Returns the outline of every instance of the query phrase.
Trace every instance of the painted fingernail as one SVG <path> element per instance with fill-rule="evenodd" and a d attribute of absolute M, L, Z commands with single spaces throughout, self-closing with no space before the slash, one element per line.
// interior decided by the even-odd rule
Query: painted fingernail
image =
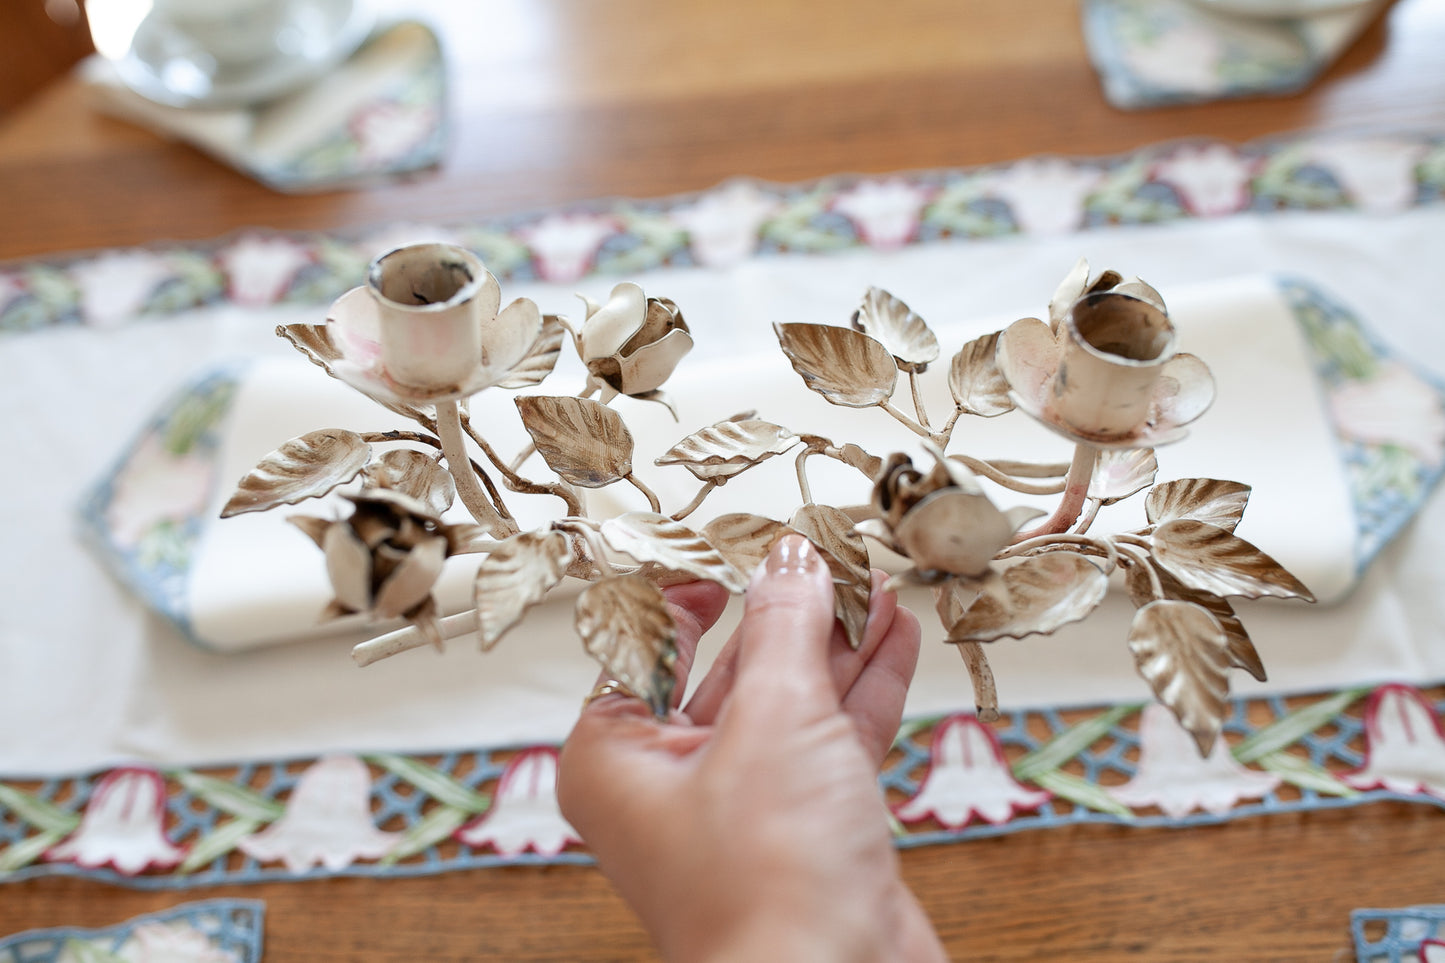
<path fill-rule="evenodd" d="M 823 564 L 821 556 L 813 544 L 805 537 L 795 534 L 786 536 L 775 545 L 765 561 L 764 570 L 770 575 L 791 575 L 813 573 Z"/>

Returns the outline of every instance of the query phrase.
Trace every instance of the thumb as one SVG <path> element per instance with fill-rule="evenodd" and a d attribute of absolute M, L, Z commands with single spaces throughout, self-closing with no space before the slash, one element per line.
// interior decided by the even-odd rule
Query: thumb
<path fill-rule="evenodd" d="M 739 633 L 738 673 L 733 691 L 733 703 L 764 715 L 815 716 L 837 711 L 840 703 L 827 658 L 834 627 L 834 594 L 831 573 L 820 551 L 802 535 L 790 535 L 780 540 L 757 570 L 747 592 Z"/>

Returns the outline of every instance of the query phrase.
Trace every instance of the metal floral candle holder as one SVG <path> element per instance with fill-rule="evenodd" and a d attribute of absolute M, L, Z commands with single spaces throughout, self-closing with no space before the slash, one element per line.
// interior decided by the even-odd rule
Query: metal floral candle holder
<path fill-rule="evenodd" d="M 1176 333 L 1157 291 L 1109 270 L 1093 279 L 1080 260 L 1048 303 L 1048 322 L 1030 318 L 969 342 L 953 356 L 946 379 L 956 406 L 943 425 L 934 428 L 921 401 L 919 377 L 941 355 L 937 339 L 924 320 L 888 292 L 870 287 L 848 326 L 776 324 L 780 346 L 806 386 L 837 406 L 881 408 L 922 439 L 933 463 L 919 468 L 903 453 L 881 455 L 744 414 L 691 433 L 655 461 L 689 470 L 701 484 L 695 498 L 670 515 L 633 471 L 634 439 L 610 401 L 619 394 L 668 404 L 661 387 L 693 343 L 677 304 L 622 282 L 604 305 L 588 301 L 580 328 L 522 298 L 502 306 L 499 285 L 473 253 L 450 245 L 425 244 L 395 250 L 374 261 L 365 284 L 334 301 L 324 325 L 292 324 L 277 330 L 316 365 L 417 425 L 415 430 L 362 433 L 327 428 L 290 439 L 243 478 L 222 517 L 317 498 L 349 483 L 350 514 L 338 519 L 299 515 L 289 519 L 322 549 L 334 596 L 325 617 L 359 613 L 409 624 L 354 648 L 362 666 L 421 645 L 473 634 L 487 651 L 568 575 L 591 583 L 576 600 L 576 626 L 586 649 L 615 679 L 662 715 L 672 693 L 675 629 L 659 585 L 709 579 L 738 594 L 778 537 L 797 531 L 818 545 L 834 574 L 837 615 L 851 644 L 859 644 L 870 596 L 869 538 L 912 562 L 894 581 L 932 586 L 939 619 L 968 666 L 980 718 L 996 717 L 997 697 L 984 643 L 1053 630 L 1091 614 L 1118 570 L 1137 609 L 1127 640 L 1141 675 L 1206 753 L 1221 730 L 1232 667 L 1265 678 L 1260 658 L 1228 598 L 1270 596 L 1313 599 L 1306 587 L 1261 550 L 1234 534 L 1251 490 L 1238 482 L 1195 477 L 1156 484 L 1154 447 L 1181 439 L 1213 401 L 1214 381 L 1202 360 L 1176 350 Z M 1074 444 L 1072 460 L 1055 464 L 991 461 L 947 451 L 961 416 L 996 417 L 1016 408 Z M 469 420 L 463 401 L 480 390 L 533 388 L 549 377 L 569 336 L 589 375 L 578 396 L 520 395 L 514 401 L 533 446 L 503 458 Z M 794 451 L 802 505 L 788 521 L 734 512 L 696 526 L 685 523 L 716 488 L 769 458 Z M 833 506 L 812 499 L 806 462 L 819 455 L 855 468 L 873 486 L 870 505 Z M 442 618 L 431 592 L 448 557 L 479 553 L 471 610 Z M 638 487 L 651 507 L 603 520 L 586 515 L 578 490 L 619 484 Z M 1145 490 L 1145 525 L 1129 533 L 1090 535 L 1097 510 Z M 503 493 L 556 498 L 558 517 L 535 530 L 521 531 Z M 1060 496 L 1053 512 L 994 506 L 978 479 L 1021 493 Z M 892 405 L 900 372 L 909 383 L 914 415 Z M 535 480 L 518 471 L 536 453 L 552 474 Z M 442 521 L 458 498 L 473 521 Z"/>

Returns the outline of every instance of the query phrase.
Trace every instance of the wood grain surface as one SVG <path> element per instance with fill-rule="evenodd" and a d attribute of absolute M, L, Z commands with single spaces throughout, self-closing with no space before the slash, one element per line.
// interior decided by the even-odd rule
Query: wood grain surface
<path fill-rule="evenodd" d="M 1127 113 L 1106 106 L 1082 46 L 1077 5 L 1060 0 L 914 0 L 885 4 L 854 2 L 579 0 L 423 1 L 407 4 L 442 21 L 454 73 L 454 137 L 443 167 L 406 183 L 298 197 L 275 194 L 182 145 L 89 112 L 80 85 L 64 74 L 0 118 L 0 259 L 222 234 L 246 226 L 325 230 L 392 220 L 464 220 L 613 195 L 650 196 L 704 188 L 737 173 L 788 181 L 847 171 L 874 172 L 994 162 L 1037 153 L 1108 154 L 1171 138 L 1202 135 L 1240 141 L 1309 129 L 1445 129 L 1445 2 L 1398 0 L 1313 88 L 1297 96 Z M 973 960 L 1348 961 L 1350 909 L 1445 901 L 1445 813 L 1423 806 L 1373 804 L 1357 808 L 1240 820 L 1219 826 L 1166 831 L 1084 826 L 905 851 L 904 869 L 955 958 Z M 653 958 L 644 934 L 601 876 L 590 868 L 552 867 L 471 871 L 411 879 L 345 879 L 176 891 L 138 891 L 56 877 L 0 886 L 0 934 L 58 924 L 103 925 L 190 899 L 226 894 L 267 900 L 266 961 L 636 960 Z M 0 4 L 0 34 L 27 29 L 15 3 Z"/>

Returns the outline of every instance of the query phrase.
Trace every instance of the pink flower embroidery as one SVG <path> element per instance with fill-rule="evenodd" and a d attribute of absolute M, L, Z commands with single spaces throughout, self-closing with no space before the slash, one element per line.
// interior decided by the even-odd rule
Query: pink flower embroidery
<path fill-rule="evenodd" d="M 98 327 L 110 327 L 128 320 L 138 314 L 158 286 L 172 274 L 164 257 L 143 251 L 104 253 L 93 259 L 74 265 L 70 270 L 70 275 L 80 292 L 81 314 L 87 324 Z"/>
<path fill-rule="evenodd" d="M 1138 77 L 1151 85 L 1189 94 L 1215 94 L 1224 86 L 1218 71 L 1224 52 L 1223 41 L 1211 28 L 1196 24 L 1170 29 L 1149 42 L 1129 44 L 1124 51 L 1124 59 L 1128 66 Z"/>
<path fill-rule="evenodd" d="M 368 106 L 353 117 L 350 124 L 351 132 L 357 143 L 361 159 L 366 165 L 379 166 L 390 164 L 404 159 L 423 143 L 436 129 L 439 117 L 437 110 L 429 105 L 402 104 L 393 102 L 379 102 Z"/>
<path fill-rule="evenodd" d="M 759 228 L 778 210 L 778 201 L 745 182 L 737 182 L 706 194 L 693 204 L 677 208 L 670 213 L 669 220 L 688 232 L 694 258 L 701 264 L 711 267 L 727 266 L 741 261 L 753 253 L 757 245 Z"/>
<path fill-rule="evenodd" d="M 301 873 L 318 864 L 337 872 L 359 859 L 376 859 L 386 854 L 396 843 L 399 834 L 377 830 L 370 811 L 370 773 L 363 761 L 352 755 L 337 755 L 320 758 L 300 776 L 282 817 L 265 829 L 238 842 L 243 852 L 262 862 L 282 860 L 290 872 Z"/>
<path fill-rule="evenodd" d="M 1106 790 L 1119 802 L 1134 809 L 1155 805 L 1171 818 L 1179 819 L 1197 808 L 1215 815 L 1223 815 L 1243 800 L 1262 798 L 1277 787 L 1281 780 L 1274 774 L 1248 770 L 1237 762 L 1222 739 L 1216 741 L 1208 758 L 1201 759 L 1193 739 L 1167 708 L 1157 704 L 1151 704 L 1144 709 L 1140 724 L 1141 754 L 1135 776 L 1126 784 Z"/>
<path fill-rule="evenodd" d="M 157 525 L 167 522 L 180 522 L 200 514 L 206 506 L 212 482 L 213 466 L 205 459 L 192 455 L 175 455 L 166 448 L 159 434 L 152 433 L 145 438 L 126 462 L 114 480 L 112 498 L 106 512 L 106 523 L 115 544 L 122 549 L 133 549 Z"/>
<path fill-rule="evenodd" d="M 311 255 L 304 246 L 284 238 L 247 235 L 220 253 L 218 260 L 228 279 L 228 289 L 231 300 L 241 305 L 260 306 L 275 303 L 290 286 L 300 269 L 313 262 Z"/>
<path fill-rule="evenodd" d="M 526 750 L 509 761 L 500 779 L 492 807 L 481 817 L 458 831 L 457 838 L 476 849 L 490 843 L 502 856 L 514 856 L 530 850 L 545 856 L 555 856 L 570 843 L 580 843 L 581 839 L 561 814 L 556 797 L 557 750 L 545 747 Z"/>
<path fill-rule="evenodd" d="M 1006 823 L 1015 813 L 1039 808 L 1051 797 L 1047 792 L 1027 789 L 1014 779 L 995 734 L 971 715 L 954 715 L 935 728 L 930 754 L 930 767 L 916 795 L 895 809 L 895 816 L 905 822 L 917 822 L 931 815 L 946 828 L 957 829 L 967 825 L 975 814 L 992 824 Z"/>
<path fill-rule="evenodd" d="M 917 232 L 924 207 L 931 196 L 930 190 L 898 178 L 883 180 L 864 180 L 837 196 L 831 207 L 849 218 L 864 241 L 871 246 L 883 249 L 897 248 L 907 243 Z"/>
<path fill-rule="evenodd" d="M 1103 178 L 1102 172 L 1057 158 L 1039 158 L 1021 161 L 1004 171 L 987 177 L 989 192 L 1007 203 L 1020 230 L 1026 233 L 1040 235 L 1055 235 L 1077 230 L 1083 223 L 1086 199 L 1099 185 Z"/>
<path fill-rule="evenodd" d="M 1426 151 L 1426 145 L 1385 140 L 1365 141 L 1338 140 L 1317 142 L 1309 148 L 1310 158 L 1331 172 L 1346 194 L 1360 209 L 1375 213 L 1387 213 L 1407 208 L 1414 202 L 1417 189 L 1415 170 Z"/>
<path fill-rule="evenodd" d="M 151 867 L 170 868 L 182 861 L 185 850 L 168 842 L 164 828 L 166 793 L 164 779 L 154 769 L 123 767 L 111 771 L 98 784 L 86 806 L 80 827 L 69 837 L 48 851 L 45 858 L 52 861 L 69 861 L 85 868 L 98 868 L 108 864 L 124 875 L 135 875 Z"/>
<path fill-rule="evenodd" d="M 587 214 L 551 215 L 518 232 L 531 249 L 538 274 L 545 280 L 560 283 L 575 281 L 587 273 L 597 252 L 604 241 L 618 231 L 618 225 L 612 217 Z"/>
<path fill-rule="evenodd" d="M 202 932 L 186 922 L 176 921 L 170 923 L 150 922 L 137 926 L 117 956 L 128 963 L 239 963 L 238 954 L 218 947 Z"/>
<path fill-rule="evenodd" d="M 1344 382 L 1330 392 L 1329 403 L 1331 414 L 1342 435 L 1367 444 L 1392 444 L 1407 449 L 1432 469 L 1439 466 L 1445 458 L 1445 408 L 1437 391 L 1402 364 L 1392 361 L 1367 380 Z"/>
<path fill-rule="evenodd" d="M 1432 939 L 1422 942 L 1420 949 L 1420 958 L 1423 963 L 1445 963 L 1445 942 Z"/>
<path fill-rule="evenodd" d="M 1218 143 L 1196 147 L 1181 147 L 1155 166 L 1154 179 L 1174 187 L 1187 209 L 1198 216 L 1207 217 L 1224 215 L 1241 210 L 1247 205 L 1250 197 L 1250 184 L 1255 168 L 1254 164 L 1241 158 L 1230 148 Z"/>
<path fill-rule="evenodd" d="M 0 273 L 0 313 L 3 313 L 10 303 L 24 293 L 26 288 L 16 276 L 6 273 Z"/>
<path fill-rule="evenodd" d="M 1362 790 L 1380 788 L 1403 794 L 1426 793 L 1445 800 L 1445 734 L 1432 706 L 1418 690 L 1405 685 L 1393 684 L 1380 687 L 1372 695 L 1365 711 L 1366 763 L 1359 769 L 1342 777 L 1349 785 Z"/>
<path fill-rule="evenodd" d="M 405 223 L 396 223 L 387 226 L 365 238 L 359 245 L 361 255 L 369 261 L 397 249 L 424 243 L 441 243 L 467 247 L 455 232 L 437 226 Z"/>

